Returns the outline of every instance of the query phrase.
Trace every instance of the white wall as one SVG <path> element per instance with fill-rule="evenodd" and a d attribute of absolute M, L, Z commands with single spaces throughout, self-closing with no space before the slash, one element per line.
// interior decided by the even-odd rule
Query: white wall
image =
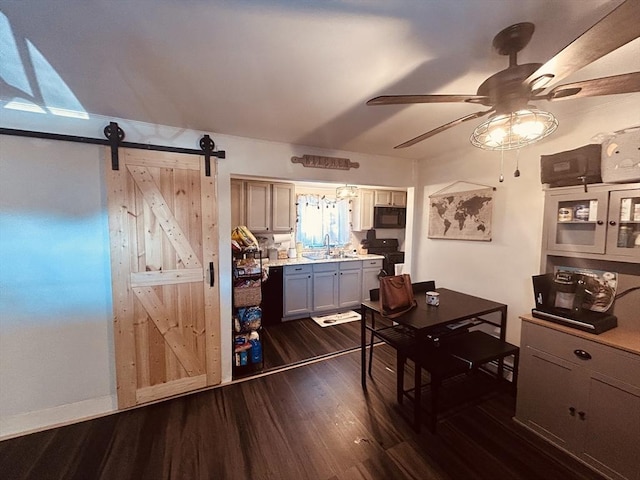
<path fill-rule="evenodd" d="M 590 139 L 600 132 L 610 132 L 640 123 L 640 100 L 627 96 L 578 116 L 564 116 L 556 133 L 537 144 L 531 145 L 520 152 L 520 178 L 513 178 L 516 152 L 505 152 L 505 181 L 499 183 L 500 165 L 500 152 L 487 152 L 471 146 L 461 132 L 461 147 L 447 155 L 423 160 L 418 167 L 418 186 L 416 190 L 416 220 L 414 238 L 413 277 L 420 280 L 435 279 L 437 285 L 502 302 L 508 305 L 507 340 L 519 345 L 520 323 L 518 316 L 529 312 L 533 306 L 531 276 L 539 273 L 544 194 L 540 178 L 540 155 L 570 150 L 594 142 Z M 492 230 L 492 242 L 459 241 L 427 238 L 428 222 L 428 196 L 457 181 L 464 181 L 495 186 Z"/>
<path fill-rule="evenodd" d="M 57 141 L 0 136 L 0 438 L 31 430 L 106 413 L 116 409 L 109 241 L 103 160 L 104 147 Z M 391 158 L 316 149 L 206 133 L 210 134 L 218 149 L 226 151 L 226 159 L 218 160 L 218 193 L 220 246 L 230 245 L 230 175 L 247 175 L 294 180 L 359 183 L 403 187 L 409 186 L 413 180 L 414 162 Z M 125 132 L 127 141 L 193 148 L 197 148 L 202 132 L 96 117 L 86 120 L 53 118 L 42 115 L 5 111 L 0 116 L 1 127 L 103 138 L 102 130 L 109 121 L 118 121 Z M 231 320 L 230 249 L 220 248 L 219 283 L 221 295 L 222 338 L 231 338 Z M 346 157 L 361 163 L 359 169 L 347 171 L 305 168 L 289 159 L 303 154 Z M 231 350 L 222 348 L 223 383 L 231 380 Z"/>
<path fill-rule="evenodd" d="M 108 233 L 103 175 L 98 149 L 93 146 L 2 136 L 0 155 L 0 355 L 0 435 L 21 426 L 36 427 L 23 414 L 57 408 L 49 414 L 58 422 L 70 413 L 60 409 L 64 405 L 94 401 L 98 410 L 86 404 L 82 411 L 88 416 L 106 408 L 114 408 L 115 377 L 113 359 L 113 338 L 111 326 L 111 290 Z"/>

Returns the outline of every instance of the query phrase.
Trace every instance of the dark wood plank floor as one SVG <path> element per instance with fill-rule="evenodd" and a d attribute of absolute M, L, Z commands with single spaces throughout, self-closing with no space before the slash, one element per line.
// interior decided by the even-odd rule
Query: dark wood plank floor
<path fill-rule="evenodd" d="M 385 344 L 376 348 L 373 378 L 365 394 L 360 387 L 360 356 L 356 351 L 284 371 L 85 422 L 0 442 L 0 476 L 4 479 L 190 479 L 254 480 L 433 479 L 464 479 L 601 480 L 599 476 L 514 423 L 514 398 L 507 394 L 499 394 L 447 416 L 439 423 L 437 436 L 425 430 L 417 435 L 404 419 L 405 411 L 395 404 L 394 354 Z"/>
<path fill-rule="evenodd" d="M 305 360 L 360 347 L 360 323 L 356 321 L 325 327 L 321 327 L 310 318 L 299 319 L 268 326 L 263 329 L 264 355 L 264 368 L 268 370 L 298 363 Z"/>

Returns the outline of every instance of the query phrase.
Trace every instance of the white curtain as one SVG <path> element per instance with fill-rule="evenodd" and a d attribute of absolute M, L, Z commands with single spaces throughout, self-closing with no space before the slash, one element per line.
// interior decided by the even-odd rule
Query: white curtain
<path fill-rule="evenodd" d="M 299 194 L 297 198 L 297 219 L 296 242 L 302 242 L 305 248 L 322 247 L 324 243 L 325 235 L 329 234 L 331 246 L 342 246 L 350 243 L 350 202 L 347 198 L 337 200 L 314 194 Z"/>

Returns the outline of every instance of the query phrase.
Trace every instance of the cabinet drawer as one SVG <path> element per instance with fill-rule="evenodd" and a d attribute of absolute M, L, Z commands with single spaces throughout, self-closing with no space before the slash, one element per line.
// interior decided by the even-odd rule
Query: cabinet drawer
<path fill-rule="evenodd" d="M 382 268 L 383 263 L 382 259 L 372 259 L 370 260 L 363 260 L 362 264 L 363 268 Z"/>
<path fill-rule="evenodd" d="M 305 273 L 309 273 L 309 275 L 312 271 L 312 265 L 308 264 L 303 264 L 305 265 L 293 265 L 285 266 L 284 269 L 284 275 L 300 274 Z"/>
<path fill-rule="evenodd" d="M 362 262 L 360 261 L 345 261 L 339 263 L 339 267 L 340 271 L 351 270 L 360 270 L 362 267 Z"/>
<path fill-rule="evenodd" d="M 338 268 L 338 264 L 336 263 L 319 263 L 313 265 L 313 273 L 328 272 L 337 272 Z"/>
<path fill-rule="evenodd" d="M 549 328 L 527 322 L 523 322 L 523 340 L 524 344 L 581 366 L 588 369 L 621 381 L 640 388 L 640 356 L 635 355 L 604 345 Z M 589 359 L 583 359 L 574 352 L 581 351 L 588 353 L 592 357 Z"/>

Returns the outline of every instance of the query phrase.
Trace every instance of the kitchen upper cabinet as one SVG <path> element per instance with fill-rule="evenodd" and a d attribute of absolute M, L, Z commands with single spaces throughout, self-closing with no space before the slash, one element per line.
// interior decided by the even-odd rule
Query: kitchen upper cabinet
<path fill-rule="evenodd" d="M 372 190 L 360 189 L 358 193 L 358 197 L 353 200 L 352 211 L 352 229 L 355 231 L 365 231 L 373 228 L 374 216 L 374 191 Z"/>
<path fill-rule="evenodd" d="M 374 198 L 374 206 L 381 206 L 406 207 L 406 192 L 402 191 L 398 191 L 376 190 Z"/>
<path fill-rule="evenodd" d="M 245 186 L 245 199 L 246 225 L 252 233 L 287 233 L 294 231 L 295 221 L 295 188 L 293 184 L 246 181 Z M 232 204 L 232 213 L 235 209 Z"/>
<path fill-rule="evenodd" d="M 264 182 L 246 182 L 246 225 L 252 233 L 259 232 L 268 232 L 271 226 L 271 184 Z"/>
<path fill-rule="evenodd" d="M 271 203 L 271 231 L 276 232 L 293 232 L 296 223 L 295 192 L 295 188 L 293 184 L 281 183 L 273 183 L 271 187 L 272 202 Z"/>
<path fill-rule="evenodd" d="M 567 256 L 640 263 L 640 184 L 627 184 L 625 185 L 604 185 L 590 186 L 588 192 L 584 192 L 582 187 L 574 187 L 551 189 L 547 191 L 545 210 L 546 254 L 551 255 Z"/>
<path fill-rule="evenodd" d="M 246 221 L 245 188 L 245 183 L 243 180 L 235 179 L 231 179 L 230 191 L 231 217 L 231 224 L 232 228 L 246 225 Z"/>
<path fill-rule="evenodd" d="M 518 421 L 610 478 L 640 480 L 640 371 L 640 356 L 544 326 L 525 321 L 522 325 L 521 353 L 516 414 Z"/>
<path fill-rule="evenodd" d="M 392 196 L 392 206 L 402 207 L 406 207 L 407 196 L 406 192 L 402 191 L 393 191 L 391 192 Z"/>

